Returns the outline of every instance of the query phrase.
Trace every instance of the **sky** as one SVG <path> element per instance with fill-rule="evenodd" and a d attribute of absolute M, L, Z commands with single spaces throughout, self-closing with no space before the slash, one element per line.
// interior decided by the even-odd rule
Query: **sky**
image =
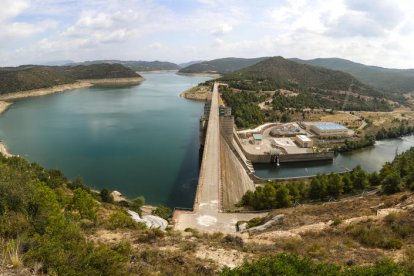
<path fill-rule="evenodd" d="M 9 66 L 67 60 L 78 61 L 105 59 L 138 60 L 160 60 L 178 63 L 194 60 L 207 60 L 226 57 L 242 57 L 279 56 L 305 59 L 339 57 L 366 64 L 394 68 L 414 68 L 414 4 L 410 0 L 247 0 L 55 0 L 0 0 L 0 66 Z"/>

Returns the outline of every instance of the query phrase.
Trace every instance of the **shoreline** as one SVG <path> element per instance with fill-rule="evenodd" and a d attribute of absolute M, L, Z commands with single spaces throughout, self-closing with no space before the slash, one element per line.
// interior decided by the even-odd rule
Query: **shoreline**
<path fill-rule="evenodd" d="M 204 102 L 207 101 L 209 95 L 210 94 L 201 92 L 199 93 L 189 93 L 186 91 L 185 91 L 181 93 L 180 92 L 179 97 L 189 100 Z"/>
<path fill-rule="evenodd" d="M 221 74 L 215 73 L 185 73 L 177 71 L 176 75 L 189 76 L 198 76 L 213 77 L 211 78 L 216 79 L 222 76 Z"/>
<path fill-rule="evenodd" d="M 8 93 L 0 95 L 0 101 L 4 102 L 16 100 L 31 97 L 35 97 L 48 95 L 62 92 L 70 90 L 73 90 L 85 88 L 100 84 L 138 84 L 142 82 L 145 78 L 138 77 L 136 78 L 118 78 L 110 79 L 112 78 L 102 79 L 93 79 L 79 80 L 74 83 L 60 85 L 44 88 L 23 91 Z"/>
<path fill-rule="evenodd" d="M 0 142 L 0 153 L 6 158 L 7 158 L 15 156 L 16 155 L 11 154 L 8 150 L 6 146 L 3 142 Z"/>
<path fill-rule="evenodd" d="M 130 84 L 132 85 L 141 83 L 145 79 L 141 77 L 135 78 L 127 78 L 105 79 L 96 79 L 80 80 L 75 82 L 75 83 L 59 85 L 47 88 L 36 89 L 16 92 L 9 93 L 0 95 L 0 115 L 7 111 L 13 103 L 13 101 L 26 98 L 43 96 L 79 89 L 90 87 L 101 84 Z M 8 151 L 5 143 L 0 142 L 0 154 L 7 158 L 15 156 Z"/>

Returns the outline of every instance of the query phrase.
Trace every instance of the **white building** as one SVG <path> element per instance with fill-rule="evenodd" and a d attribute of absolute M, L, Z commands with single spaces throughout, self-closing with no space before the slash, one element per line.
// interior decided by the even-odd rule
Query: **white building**
<path fill-rule="evenodd" d="M 304 135 L 297 135 L 295 138 L 296 143 L 301 147 L 304 148 L 309 148 L 313 147 L 313 140 L 312 140 L 308 137 Z"/>

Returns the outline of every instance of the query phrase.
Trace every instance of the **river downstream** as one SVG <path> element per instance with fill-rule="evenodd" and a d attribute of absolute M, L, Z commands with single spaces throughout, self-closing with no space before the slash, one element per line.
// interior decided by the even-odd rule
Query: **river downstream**
<path fill-rule="evenodd" d="M 304 176 L 311 176 L 320 173 L 341 172 L 353 169 L 357 166 L 361 166 L 365 170 L 371 172 L 379 170 L 385 162 L 389 162 L 393 160 L 397 152 L 401 153 L 414 146 L 414 136 L 407 136 L 397 139 L 391 139 L 379 141 L 376 142 L 375 146 L 347 153 L 338 154 L 332 161 L 321 161 L 290 163 L 284 163 L 279 166 L 275 164 L 258 164 L 254 165 L 257 176 L 264 178 L 282 178 Z"/>

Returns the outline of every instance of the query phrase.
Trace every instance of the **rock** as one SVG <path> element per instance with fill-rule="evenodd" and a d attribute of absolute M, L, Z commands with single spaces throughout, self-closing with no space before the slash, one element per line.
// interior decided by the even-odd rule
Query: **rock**
<path fill-rule="evenodd" d="M 282 223 L 283 222 L 284 214 L 281 214 L 274 216 L 272 219 L 261 225 L 247 229 L 246 231 L 251 232 L 256 232 L 263 231 L 269 228 L 274 224 L 278 223 Z"/>
<path fill-rule="evenodd" d="M 242 232 L 246 230 L 248 225 L 247 222 L 245 222 L 238 225 L 238 231 Z"/>
<path fill-rule="evenodd" d="M 168 225 L 168 222 L 164 219 L 160 217 L 152 215 L 146 215 L 141 218 L 139 214 L 131 210 L 128 210 L 127 212 L 135 222 L 145 223 L 148 228 L 157 228 L 161 230 L 165 231 Z"/>
<path fill-rule="evenodd" d="M 121 193 L 117 191 L 113 191 L 111 194 L 114 199 L 115 203 L 116 202 L 126 201 L 126 199 Z"/>

